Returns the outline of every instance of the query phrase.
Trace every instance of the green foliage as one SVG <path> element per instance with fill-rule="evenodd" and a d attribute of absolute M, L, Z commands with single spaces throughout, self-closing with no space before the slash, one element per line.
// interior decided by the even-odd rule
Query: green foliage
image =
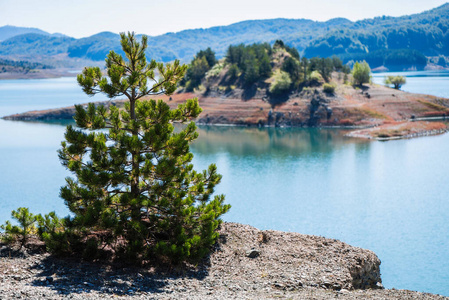
<path fill-rule="evenodd" d="M 39 214 L 37 217 L 37 221 L 38 225 L 37 233 L 39 237 L 45 244 L 48 251 L 55 254 L 60 255 L 66 255 L 72 252 L 76 249 L 75 246 L 77 243 L 77 237 L 73 236 L 73 234 L 68 226 L 65 225 L 70 222 L 70 218 L 62 219 L 58 218 L 54 212 L 50 212 L 50 213 L 43 216 Z"/>
<path fill-rule="evenodd" d="M 362 85 L 365 83 L 369 83 L 370 81 L 370 73 L 371 71 L 369 65 L 364 61 L 362 62 L 356 62 L 353 67 L 353 80 L 354 80 L 353 84 L 356 85 Z"/>
<path fill-rule="evenodd" d="M 103 93 L 109 97 L 126 96 L 128 100 L 123 111 L 111 105 L 109 111 L 102 106 L 88 105 L 87 109 L 77 105 L 75 118 L 78 129 L 68 126 L 59 156 L 63 165 L 69 169 L 77 178 L 66 178 L 67 185 L 61 188 L 61 196 L 74 216 L 62 221 L 49 217 L 48 236 L 58 232 L 52 224 L 59 224 L 66 228 L 67 235 L 59 235 L 55 240 L 76 241 L 75 245 L 82 244 L 84 257 L 97 256 L 100 248 L 108 246 L 124 257 L 137 260 L 146 260 L 158 257 L 174 262 L 203 257 L 218 238 L 216 230 L 221 222 L 220 217 L 231 207 L 224 204 L 224 195 L 218 195 L 211 199 L 215 187 L 221 180 L 215 165 L 210 165 L 207 171 L 195 172 L 191 163 L 193 156 L 189 149 L 189 144 L 198 137 L 193 121 L 178 132 L 174 131 L 173 122 L 184 122 L 199 115 L 201 110 L 196 99 L 191 99 L 172 110 L 163 100 L 139 101 L 144 96 L 158 94 L 170 95 L 175 91 L 177 83 L 185 74 L 186 68 L 177 62 L 165 65 L 152 61 L 148 64 L 145 57 L 147 38 L 143 36 L 141 44 L 136 41 L 134 34 L 121 34 L 121 45 L 127 59 L 111 51 L 106 60 L 108 78 L 103 76 L 98 68 L 86 68 L 78 78 L 79 83 L 87 94 Z M 203 55 L 198 61 L 208 62 Z M 69 250 L 76 251 L 81 248 L 77 246 Z M 160 77 L 154 76 L 156 67 Z M 61 247 L 59 243 L 49 249 Z M 108 133 L 98 129 L 109 129 Z"/>
<path fill-rule="evenodd" d="M 267 78 L 271 75 L 270 55 L 272 50 L 270 45 L 266 43 L 262 44 L 255 44 L 248 46 L 242 44 L 235 46 L 229 46 L 226 56 L 226 62 L 233 65 L 236 65 L 241 72 L 241 77 L 244 85 L 248 86 L 262 79 Z M 236 72 L 233 70 L 233 76 Z"/>
<path fill-rule="evenodd" d="M 333 94 L 335 92 L 336 86 L 335 84 L 328 83 L 324 83 L 323 86 L 323 91 L 328 94 Z"/>
<path fill-rule="evenodd" d="M 303 80 L 306 81 L 308 80 L 308 75 L 310 70 L 309 65 L 309 61 L 306 57 L 302 57 L 301 62 L 301 67 L 303 75 Z"/>
<path fill-rule="evenodd" d="M 205 57 L 204 56 L 200 58 L 195 58 L 192 62 L 187 71 L 185 80 L 187 81 L 186 86 L 187 91 L 192 91 L 196 88 L 201 84 L 201 81 L 205 76 L 207 72 L 210 68 Z"/>
<path fill-rule="evenodd" d="M 231 82 L 235 81 L 238 77 L 240 73 L 240 71 L 237 65 L 236 64 L 232 64 L 229 68 L 226 74 L 227 77 L 229 82 Z"/>
<path fill-rule="evenodd" d="M 327 81 L 329 80 L 332 73 L 334 69 L 334 64 L 332 59 L 330 58 L 323 58 L 315 57 L 310 59 L 310 65 L 309 67 L 310 71 L 318 71 L 324 80 Z"/>
<path fill-rule="evenodd" d="M 213 52 L 209 46 L 206 50 L 201 50 L 197 53 L 196 58 L 200 58 L 204 57 L 206 60 L 210 68 L 212 68 L 217 62 L 214 50 Z"/>
<path fill-rule="evenodd" d="M 215 57 L 215 53 L 209 48 L 199 51 L 189 66 L 186 73 L 185 78 L 184 77 L 180 84 L 185 86 L 187 91 L 192 91 L 200 85 L 203 78 L 205 78 L 207 72 L 215 65 L 217 61 Z"/>
<path fill-rule="evenodd" d="M 288 73 L 293 83 L 294 82 L 295 83 L 299 81 L 301 77 L 301 71 L 300 64 L 297 59 L 296 59 L 292 57 L 287 57 L 284 61 L 282 65 L 281 70 Z"/>
<path fill-rule="evenodd" d="M 384 82 L 384 83 L 388 85 L 392 84 L 395 90 L 396 89 L 400 89 L 402 85 L 406 84 L 406 78 L 403 76 L 399 76 L 399 75 L 397 76 L 389 76 L 385 77 Z"/>
<path fill-rule="evenodd" d="M 309 81 L 312 82 L 317 83 L 321 81 L 323 79 L 320 73 L 319 72 L 315 70 L 316 71 L 312 71 L 309 76 Z"/>
<path fill-rule="evenodd" d="M 370 65 L 378 67 L 382 65 L 387 66 L 390 70 L 395 69 L 402 69 L 414 66 L 420 68 L 413 60 L 411 56 L 407 57 L 394 56 L 399 60 L 384 61 L 381 55 L 373 54 L 378 51 L 387 52 L 398 50 L 414 50 L 425 55 L 446 54 L 448 47 L 447 40 L 449 24 L 449 5 L 444 5 L 438 8 L 418 14 L 394 18 L 390 17 L 367 19 L 353 23 L 348 26 L 340 26 L 322 36 L 318 36 L 305 50 L 305 55 L 310 57 L 315 56 L 327 57 L 334 54 L 345 56 L 344 61 L 355 60 L 366 60 Z M 374 61 L 378 57 L 377 63 Z"/>
<path fill-rule="evenodd" d="M 279 40 L 276 40 L 273 46 L 273 48 L 285 48 L 285 45 L 283 41 L 278 39 Z"/>
<path fill-rule="evenodd" d="M 0 58 L 0 72 L 30 72 L 28 71 L 39 69 L 39 70 L 44 69 L 53 69 L 53 67 L 51 66 L 46 65 L 34 62 L 25 61 L 21 60 L 20 61 L 3 59 Z"/>
<path fill-rule="evenodd" d="M 344 66 L 342 60 L 338 57 L 334 55 L 332 57 L 332 62 L 334 70 L 338 72 L 342 72 L 344 68 Z"/>
<path fill-rule="evenodd" d="M 250 58 L 245 61 L 244 65 L 243 80 L 245 86 L 249 86 L 256 82 L 260 79 L 259 66 L 258 67 L 257 62 L 254 58 Z"/>
<path fill-rule="evenodd" d="M 274 95 L 280 95 L 289 91 L 291 86 L 292 82 L 288 73 L 283 71 L 279 71 L 274 74 L 273 79 L 274 79 L 269 88 L 270 93 Z"/>
<path fill-rule="evenodd" d="M 344 64 L 346 65 L 343 65 L 342 70 L 342 72 L 346 75 L 351 73 L 351 69 L 348 65 Z"/>
<path fill-rule="evenodd" d="M 6 221 L 5 224 L 0 226 L 1 229 L 5 231 L 5 234 L 2 239 L 7 243 L 13 243 L 19 241 L 22 248 L 25 245 L 28 239 L 31 234 L 35 233 L 36 229 L 35 227 L 36 217 L 31 213 L 30 213 L 28 208 L 21 207 L 16 210 L 11 212 L 12 218 L 18 222 L 18 225 L 12 225 L 10 221 Z"/>
<path fill-rule="evenodd" d="M 276 40 L 273 46 L 273 49 L 285 49 L 291 56 L 297 60 L 300 60 L 300 56 L 298 50 L 295 48 L 287 45 L 281 40 Z"/>
<path fill-rule="evenodd" d="M 220 63 L 216 63 L 206 74 L 205 78 L 215 77 L 220 75 L 220 74 L 224 68 L 224 63 L 222 62 L 218 62 Z"/>

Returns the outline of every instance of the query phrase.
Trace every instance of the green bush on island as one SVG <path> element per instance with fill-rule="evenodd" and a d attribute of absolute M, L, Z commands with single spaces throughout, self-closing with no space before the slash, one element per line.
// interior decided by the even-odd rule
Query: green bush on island
<path fill-rule="evenodd" d="M 292 82 L 295 83 L 299 82 L 301 78 L 302 72 L 301 74 L 301 69 L 300 62 L 296 59 L 292 57 L 287 57 L 284 61 L 282 65 L 281 70 L 287 73 L 291 79 Z"/>
<path fill-rule="evenodd" d="M 224 67 L 224 63 L 221 62 L 219 63 L 214 64 L 212 68 L 205 74 L 205 78 L 207 78 L 219 76 L 222 71 Z"/>
<path fill-rule="evenodd" d="M 277 71 L 274 76 L 273 79 L 274 80 L 270 85 L 269 90 L 271 94 L 278 95 L 286 93 L 290 90 L 290 87 L 292 83 L 292 81 L 290 78 L 289 74 L 283 71 Z"/>
<path fill-rule="evenodd" d="M 202 80 L 205 76 L 207 72 L 213 68 L 217 61 L 215 57 L 215 52 L 212 51 L 210 47 L 205 50 L 202 50 L 198 52 L 192 60 L 186 73 L 184 78 L 182 78 L 180 84 L 186 87 L 187 91 L 192 91 L 200 86 Z"/>
<path fill-rule="evenodd" d="M 398 89 L 399 90 L 402 86 L 402 85 L 406 84 L 406 78 L 403 76 L 399 76 L 399 75 L 397 76 L 389 76 L 385 77 L 384 82 L 387 85 L 393 85 L 394 89 Z"/>
<path fill-rule="evenodd" d="M 360 62 L 356 62 L 353 67 L 353 84 L 357 86 L 361 86 L 365 83 L 369 83 L 370 81 L 370 73 L 371 71 L 369 65 L 364 61 Z"/>
<path fill-rule="evenodd" d="M 323 86 L 323 91 L 328 94 L 333 94 L 335 92 L 336 86 L 335 84 L 324 83 Z"/>
<path fill-rule="evenodd" d="M 237 65 L 235 64 L 231 64 L 226 74 L 227 77 L 229 82 L 233 82 L 239 77 L 240 73 L 240 71 Z"/>
<path fill-rule="evenodd" d="M 309 76 L 309 80 L 311 83 L 315 83 L 316 84 L 323 80 L 323 78 L 319 72 L 315 70 L 311 72 Z"/>

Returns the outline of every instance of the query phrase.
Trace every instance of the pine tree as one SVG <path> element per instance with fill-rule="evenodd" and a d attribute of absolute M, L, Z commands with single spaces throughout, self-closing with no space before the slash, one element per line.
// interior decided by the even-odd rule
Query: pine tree
<path fill-rule="evenodd" d="M 77 237 L 76 243 L 84 244 L 90 256 L 98 249 L 108 246 L 129 258 L 143 260 L 159 257 L 167 258 L 172 262 L 201 257 L 207 253 L 218 237 L 216 230 L 221 222 L 220 217 L 231 207 L 224 204 L 224 195 L 219 195 L 211 199 L 215 186 L 222 180 L 214 164 L 210 165 L 207 171 L 195 172 L 191 163 L 193 156 L 188 146 L 197 136 L 196 127 L 193 121 L 178 132 L 174 131 L 173 122 L 185 122 L 198 116 L 201 110 L 196 99 L 192 99 L 172 110 L 161 100 L 142 100 L 145 96 L 163 94 L 170 95 L 175 91 L 178 81 L 185 75 L 186 67 L 176 62 L 164 65 L 153 60 L 148 64 L 145 55 L 148 39 L 143 35 L 141 43 L 137 42 L 134 33 L 121 34 L 121 45 L 126 59 L 111 50 L 106 60 L 107 77 L 102 75 L 100 68 L 85 68 L 77 79 L 86 94 L 105 93 L 109 98 L 125 96 L 128 100 L 123 111 L 112 105 L 109 109 L 90 103 L 86 109 L 77 105 L 75 118 L 78 129 L 68 125 L 59 155 L 63 165 L 76 175 L 76 179 L 66 178 L 67 185 L 61 188 L 61 196 L 73 214 L 65 223 L 70 234 Z"/>
<path fill-rule="evenodd" d="M 14 209 L 11 213 L 12 218 L 17 221 L 18 225 L 12 225 L 10 221 L 6 221 L 5 224 L 0 226 L 0 229 L 3 229 L 5 232 L 3 236 L 0 236 L 0 240 L 2 240 L 7 243 L 12 244 L 17 241 L 20 241 L 20 247 L 22 248 L 26 244 L 28 239 L 36 230 L 35 224 L 38 217 L 29 212 L 29 209 L 24 207 L 19 207 L 16 212 Z"/>

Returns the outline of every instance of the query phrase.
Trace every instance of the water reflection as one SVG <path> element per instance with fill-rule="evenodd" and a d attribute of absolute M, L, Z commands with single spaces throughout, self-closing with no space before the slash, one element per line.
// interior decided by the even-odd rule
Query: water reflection
<path fill-rule="evenodd" d="M 385 286 L 412 289 L 449 295 L 447 284 L 449 277 L 449 231 L 447 225 L 449 206 L 446 187 L 449 180 L 445 158 L 449 152 L 449 135 L 387 142 L 372 142 L 344 137 L 342 130 L 322 129 L 224 127 L 199 126 L 199 139 L 192 145 L 195 169 L 202 170 L 214 162 L 223 178 L 216 192 L 226 194 L 226 200 L 232 207 L 224 220 L 250 224 L 259 228 L 292 231 L 340 239 L 353 245 L 373 250 L 382 260 L 381 271 Z M 58 195 L 68 173 L 60 164 L 56 152 L 63 138 L 67 121 L 39 122 L 15 122 L 0 120 L 0 168 L 2 172 L 0 183 L 0 224 L 7 219 L 11 210 L 21 206 L 29 207 L 35 213 L 44 213 L 54 210 L 62 217 L 69 212 Z"/>
<path fill-rule="evenodd" d="M 260 156 L 269 155 L 277 157 L 288 156 L 293 156 L 327 154 L 337 150 L 346 145 L 357 145 L 362 147 L 360 148 L 368 147 L 369 142 L 359 139 L 354 139 L 343 136 L 349 130 L 333 129 L 303 128 L 259 128 L 235 127 L 199 126 L 198 130 L 199 136 L 198 140 L 191 146 L 194 152 L 204 155 L 225 152 L 231 155 L 240 156 Z"/>

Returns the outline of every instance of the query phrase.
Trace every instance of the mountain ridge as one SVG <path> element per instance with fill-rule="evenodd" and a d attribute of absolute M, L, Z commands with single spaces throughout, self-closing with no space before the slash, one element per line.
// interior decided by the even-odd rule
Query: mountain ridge
<path fill-rule="evenodd" d="M 185 63 L 189 62 L 199 50 L 211 47 L 216 53 L 217 57 L 223 57 L 229 45 L 267 42 L 271 44 L 280 38 L 287 45 L 297 48 L 302 56 L 311 57 L 315 56 L 326 57 L 334 54 L 347 58 L 345 62 L 352 59 L 355 53 L 357 58 L 370 59 L 369 54 L 378 50 L 386 51 L 402 49 L 416 50 L 427 56 L 449 55 L 449 3 L 420 13 L 398 17 L 382 16 L 353 22 L 344 18 L 334 18 L 323 22 L 306 19 L 294 19 L 280 18 L 260 20 L 246 20 L 224 26 L 216 26 L 208 28 L 188 29 L 177 32 L 170 32 L 156 36 L 148 36 L 149 47 L 146 55 L 159 61 L 168 62 L 178 58 Z M 0 42 L 0 56 L 9 58 L 24 57 L 32 59 L 36 56 L 66 54 L 69 58 L 101 61 L 110 50 L 120 52 L 119 35 L 111 32 L 101 32 L 88 37 L 77 39 L 65 36 L 61 37 L 36 29 L 42 32 L 27 32 L 28 36 L 16 35 Z M 3 30 L 5 26 L 0 28 L 0 34 Z"/>
<path fill-rule="evenodd" d="M 51 35 L 47 32 L 37 28 L 25 27 L 19 27 L 10 25 L 6 25 L 1 27 L 0 28 L 0 42 L 8 39 L 15 36 L 27 33 L 39 33 L 45 35 Z"/>

